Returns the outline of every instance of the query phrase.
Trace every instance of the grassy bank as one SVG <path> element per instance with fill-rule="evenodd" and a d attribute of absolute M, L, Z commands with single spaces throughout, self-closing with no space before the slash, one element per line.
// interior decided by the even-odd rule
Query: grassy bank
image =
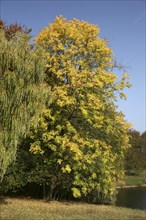
<path fill-rule="evenodd" d="M 120 208 L 118 207 L 93 205 L 84 203 L 66 202 L 45 202 L 41 200 L 37 200 L 22 198 L 10 198 L 6 197 L 2 199 L 1 200 L 0 219 L 3 220 L 145 220 L 146 218 L 146 211 L 128 209 L 126 208 Z"/>
<path fill-rule="evenodd" d="M 146 170 L 145 170 L 141 172 L 137 175 L 130 175 L 125 177 L 125 185 L 130 186 L 131 186 L 137 185 L 138 186 L 146 184 Z"/>

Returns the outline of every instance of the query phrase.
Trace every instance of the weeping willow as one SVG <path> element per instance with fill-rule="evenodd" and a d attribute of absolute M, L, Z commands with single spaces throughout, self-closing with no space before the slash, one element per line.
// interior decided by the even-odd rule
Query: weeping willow
<path fill-rule="evenodd" d="M 15 160 L 17 148 L 19 142 L 21 138 L 25 135 L 29 128 L 32 118 L 36 121 L 45 105 L 45 100 L 49 93 L 48 88 L 44 82 L 45 72 L 45 63 L 44 54 L 43 50 L 36 45 L 33 46 L 33 49 L 30 45 L 30 38 L 27 34 L 23 33 L 19 33 L 12 38 L 9 42 L 5 37 L 3 30 L 0 30 L 0 96 L 0 181 L 2 181 L 5 173 L 7 169 L 11 162 Z"/>

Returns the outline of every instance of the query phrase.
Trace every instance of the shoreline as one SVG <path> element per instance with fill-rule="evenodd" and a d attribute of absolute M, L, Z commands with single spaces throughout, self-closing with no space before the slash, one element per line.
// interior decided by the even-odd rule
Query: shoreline
<path fill-rule="evenodd" d="M 126 188 L 131 188 L 142 187 L 146 187 L 146 184 L 141 184 L 143 185 L 130 185 L 120 186 L 116 187 L 117 189 Z"/>

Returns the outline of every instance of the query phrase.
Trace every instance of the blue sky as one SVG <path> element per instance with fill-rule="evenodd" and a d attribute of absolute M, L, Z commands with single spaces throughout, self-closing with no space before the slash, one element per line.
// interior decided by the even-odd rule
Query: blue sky
<path fill-rule="evenodd" d="M 0 17 L 9 24 L 12 23 L 17 22 L 27 26 L 28 28 L 32 28 L 32 35 L 36 37 L 39 31 L 53 21 L 57 15 L 62 15 L 68 19 L 72 19 L 75 18 L 87 21 L 100 27 L 101 31 L 100 37 L 109 39 L 109 45 L 113 50 L 116 58 L 119 62 L 128 67 L 127 71 L 130 76 L 130 80 L 133 85 L 131 89 L 126 89 L 127 99 L 126 101 L 118 101 L 119 107 L 125 114 L 125 119 L 133 124 L 133 128 L 141 132 L 146 131 L 145 116 L 145 106 L 146 80 L 145 76 L 146 70 L 145 60 L 146 50 L 145 40 L 146 6 L 145 0 L 113 0 L 115 1 L 108 0 L 98 1 L 100 0 L 89 1 L 91 0 L 86 1 L 80 0 L 72 1 L 68 0 L 64 1 L 48 0 L 44 1 L 42 0 L 27 0 L 23 1 L 19 0 L 0 0 Z M 117 72 L 120 78 L 122 73 Z"/>

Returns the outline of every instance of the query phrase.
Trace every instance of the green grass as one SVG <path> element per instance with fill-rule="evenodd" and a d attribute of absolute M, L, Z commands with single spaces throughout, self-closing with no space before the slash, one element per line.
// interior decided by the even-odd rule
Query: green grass
<path fill-rule="evenodd" d="M 51 202 L 45 202 L 42 200 L 38 200 L 22 198 L 13 198 L 5 197 L 1 200 L 0 219 L 3 220 L 145 220 L 146 218 L 146 211 L 127 209 L 129 208 L 123 208 L 111 206 L 107 206 L 101 205 L 102 206 L 83 203 L 67 202 L 59 202 L 55 201 Z"/>
<path fill-rule="evenodd" d="M 146 182 L 144 182 L 142 177 L 138 176 L 126 176 L 125 183 L 126 181 L 126 185 L 131 186 L 138 185 L 142 185 Z"/>
<path fill-rule="evenodd" d="M 135 176 L 130 175 L 125 177 L 125 185 L 131 186 L 136 185 L 140 186 L 141 185 L 146 184 L 146 171 L 142 171 L 142 172 L 138 174 L 140 175 L 133 175 Z"/>

